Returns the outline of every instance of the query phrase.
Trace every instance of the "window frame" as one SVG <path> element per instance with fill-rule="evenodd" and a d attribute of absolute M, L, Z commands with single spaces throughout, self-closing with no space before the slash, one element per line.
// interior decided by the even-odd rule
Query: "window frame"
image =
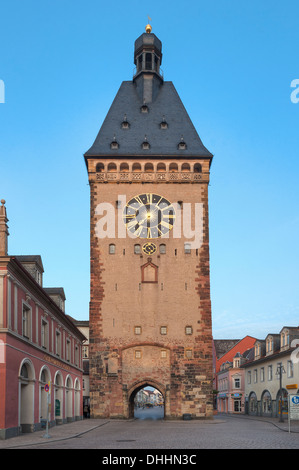
<path fill-rule="evenodd" d="M 40 334 L 41 340 L 41 347 L 46 350 L 49 350 L 49 323 L 46 317 L 42 316 L 41 319 L 41 336 Z"/>
<path fill-rule="evenodd" d="M 193 327 L 190 325 L 186 325 L 185 328 L 185 334 L 188 335 L 188 336 L 193 335 Z M 190 330 L 190 332 L 187 331 Z"/>
<path fill-rule="evenodd" d="M 109 248 L 108 253 L 109 251 L 109 255 L 113 255 L 116 254 L 116 245 L 112 243 L 110 245 L 109 243 Z"/>

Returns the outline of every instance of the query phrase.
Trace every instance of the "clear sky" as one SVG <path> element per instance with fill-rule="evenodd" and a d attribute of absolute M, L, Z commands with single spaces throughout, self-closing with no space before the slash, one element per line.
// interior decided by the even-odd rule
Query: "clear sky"
<path fill-rule="evenodd" d="M 99 0 L 7 0 L 1 4 L 0 31 L 0 79 L 5 83 L 5 103 L 0 103 L 0 198 L 5 198 L 9 220 L 9 254 L 41 254 L 44 266 L 44 286 L 65 288 L 67 313 L 77 319 L 88 320 L 89 286 L 89 185 L 83 155 L 93 142 L 122 81 L 132 79 L 134 40 L 143 33 L 149 14 L 154 32 L 162 42 L 164 78 L 173 82 L 204 144 L 215 155 L 211 169 L 210 200 L 211 288 L 214 338 L 241 338 L 248 335 L 263 339 L 268 333 L 278 333 L 282 326 L 299 326 L 298 251 L 299 219 L 298 209 L 299 129 L 299 104 L 291 101 L 291 82 L 299 77 L 299 5 L 298 0 L 275 1 L 271 0 L 219 0 L 155 1 L 134 0 L 106 2 Z"/>

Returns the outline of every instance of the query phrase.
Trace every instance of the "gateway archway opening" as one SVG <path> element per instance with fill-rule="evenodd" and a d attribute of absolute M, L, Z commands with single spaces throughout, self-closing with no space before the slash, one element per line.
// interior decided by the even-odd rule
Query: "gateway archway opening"
<path fill-rule="evenodd" d="M 148 419 L 153 420 L 164 419 L 165 411 L 165 402 L 163 394 L 156 388 L 152 386 L 146 385 L 141 388 L 136 389 L 132 394 L 130 400 L 131 416 L 137 419 L 143 420 Z"/>

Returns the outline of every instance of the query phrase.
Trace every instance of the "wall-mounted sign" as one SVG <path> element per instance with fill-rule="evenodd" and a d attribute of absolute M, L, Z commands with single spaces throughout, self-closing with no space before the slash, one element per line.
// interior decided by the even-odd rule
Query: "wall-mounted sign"
<path fill-rule="evenodd" d="M 286 385 L 286 389 L 298 389 L 298 385 L 296 384 L 289 384 L 291 385 Z"/>

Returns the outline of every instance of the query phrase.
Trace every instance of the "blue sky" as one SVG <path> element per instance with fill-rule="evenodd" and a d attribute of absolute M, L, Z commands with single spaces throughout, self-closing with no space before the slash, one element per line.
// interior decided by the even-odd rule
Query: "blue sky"
<path fill-rule="evenodd" d="M 89 285 L 89 188 L 83 153 L 91 146 L 122 81 L 132 79 L 134 41 L 144 30 L 148 14 L 152 19 L 153 32 L 162 40 L 164 78 L 173 82 L 204 144 L 214 155 L 211 171 L 210 198 L 211 287 L 214 338 L 241 338 L 247 334 L 262 339 L 269 333 L 279 332 L 282 326 L 299 326 L 298 251 L 299 217 L 298 213 L 299 105 L 291 102 L 291 81 L 299 78 L 298 54 L 299 46 L 298 23 L 299 1 L 241 0 L 154 1 L 133 0 L 108 2 L 89 0 L 10 0 L 2 3 L 0 23 L 0 78 L 5 83 L 5 103 L 0 103 L 0 198 L 6 199 L 10 230 L 9 254 L 41 254 L 45 268 L 44 285 L 48 287 L 63 286 L 67 297 L 66 312 L 77 319 L 88 319 Z"/>

